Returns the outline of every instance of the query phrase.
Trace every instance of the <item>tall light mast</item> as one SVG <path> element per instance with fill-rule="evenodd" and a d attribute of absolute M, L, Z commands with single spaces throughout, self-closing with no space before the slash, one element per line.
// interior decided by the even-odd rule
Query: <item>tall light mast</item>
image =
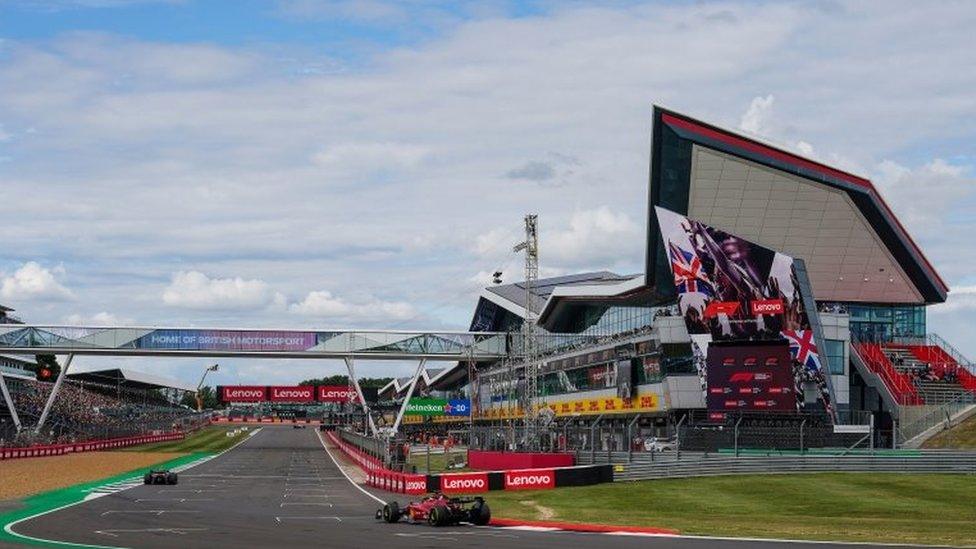
<path fill-rule="evenodd" d="M 537 362 L 538 354 L 536 331 L 537 316 L 532 307 L 533 291 L 538 279 L 539 262 L 537 214 L 527 214 L 524 219 L 525 227 L 525 240 L 514 246 L 514 252 L 524 252 L 525 263 L 524 268 L 525 314 L 522 329 L 522 342 L 521 357 L 523 361 L 525 380 L 523 415 L 525 430 L 525 442 L 529 449 L 538 447 L 538 412 L 535 406 L 535 399 L 538 395 L 539 366 Z"/>

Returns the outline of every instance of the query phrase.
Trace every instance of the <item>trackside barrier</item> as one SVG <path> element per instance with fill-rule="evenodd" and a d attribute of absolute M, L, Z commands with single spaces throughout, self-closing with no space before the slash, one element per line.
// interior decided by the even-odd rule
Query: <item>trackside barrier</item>
<path fill-rule="evenodd" d="M 614 481 L 613 467 L 604 464 L 568 467 L 461 473 L 453 473 L 438 475 L 406 474 L 386 469 L 378 459 L 368 455 L 340 438 L 330 431 L 325 433 L 332 443 L 336 445 L 366 473 L 366 485 L 387 491 L 415 495 L 438 491 L 448 493 L 479 493 L 491 490 L 520 490 L 549 489 L 566 486 L 580 486 Z"/>
<path fill-rule="evenodd" d="M 610 464 L 615 467 L 614 478 L 619 481 L 745 474 L 833 472 L 945 473 L 976 474 L 976 452 L 941 450 L 896 450 L 885 453 L 840 455 L 803 455 L 783 456 L 751 455 L 735 457 L 727 454 L 699 454 L 682 452 L 680 459 L 673 453 L 658 454 L 652 461 L 649 455 L 634 456 L 629 462 L 625 452 L 613 452 L 610 457 Z M 582 454 L 578 458 L 583 462 L 593 462 L 590 456 Z M 606 456 L 597 454 L 597 459 L 605 462 Z"/>
<path fill-rule="evenodd" d="M 53 456 L 126 447 L 144 444 L 180 440 L 185 437 L 185 433 L 169 433 L 164 434 L 89 441 L 76 443 L 22 447 L 0 447 L 0 460 L 24 458 Z"/>

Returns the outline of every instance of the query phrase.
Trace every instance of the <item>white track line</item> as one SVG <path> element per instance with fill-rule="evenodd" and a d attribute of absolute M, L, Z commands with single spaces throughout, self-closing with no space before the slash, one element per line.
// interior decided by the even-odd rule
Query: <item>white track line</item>
<path fill-rule="evenodd" d="M 22 539 L 51 544 L 73 547 L 101 549 L 119 549 L 116 547 L 77 543 L 39 538 L 15 532 L 12 528 L 19 524 L 41 516 L 47 515 L 89 501 L 86 499 L 28 516 L 7 524 L 4 529 L 8 534 Z M 184 471 L 215 459 L 235 449 L 258 433 L 261 429 L 259 428 L 251 432 L 240 441 L 229 448 L 219 453 L 204 459 L 194 462 L 190 466 L 179 468 L 180 472 Z M 137 484 L 119 491 L 134 487 L 139 485 Z"/>
<path fill-rule="evenodd" d="M 315 436 L 318 438 L 320 443 L 337 468 L 349 482 L 351 484 L 365 495 L 382 505 L 386 505 L 386 502 L 366 490 L 357 484 L 344 470 L 333 455 L 326 444 L 324 439 L 320 432 L 317 431 Z"/>

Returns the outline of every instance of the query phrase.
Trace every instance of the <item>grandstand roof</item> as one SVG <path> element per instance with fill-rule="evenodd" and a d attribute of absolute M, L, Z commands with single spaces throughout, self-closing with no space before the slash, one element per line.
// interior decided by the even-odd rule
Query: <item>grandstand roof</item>
<path fill-rule="evenodd" d="M 125 387 L 140 389 L 152 389 L 169 388 L 187 391 L 196 391 L 196 386 L 175 379 L 126 369 L 117 368 L 67 374 L 69 379 L 75 380 L 107 384 L 120 384 Z"/>
<path fill-rule="evenodd" d="M 545 307 L 546 302 L 556 289 L 572 286 L 612 286 L 632 279 L 641 275 L 621 275 L 607 271 L 596 271 L 548 278 L 538 279 L 533 286 L 529 306 L 532 311 L 538 313 Z M 486 287 L 481 296 L 524 318 L 526 303 L 526 289 L 524 281 L 513 283 Z"/>
<path fill-rule="evenodd" d="M 948 287 L 895 216 L 871 181 L 734 131 L 716 126 L 655 106 L 649 202 L 767 247 L 804 260 L 817 300 L 877 303 L 936 303 L 945 301 Z M 653 207 L 648 211 L 647 283 L 666 299 L 673 295 L 673 286 Z"/>

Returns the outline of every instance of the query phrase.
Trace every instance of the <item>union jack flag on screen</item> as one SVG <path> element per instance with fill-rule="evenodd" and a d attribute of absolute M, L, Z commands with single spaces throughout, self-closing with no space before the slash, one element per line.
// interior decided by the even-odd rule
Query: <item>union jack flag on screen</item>
<path fill-rule="evenodd" d="M 694 253 L 686 251 L 673 243 L 669 242 L 669 252 L 676 289 L 678 293 L 702 293 L 709 296 L 714 296 L 714 291 L 703 270 L 700 260 Z"/>
<path fill-rule="evenodd" d="M 782 335 L 788 340 L 790 350 L 792 357 L 800 363 L 804 365 L 805 369 L 811 371 L 818 371 L 822 368 L 819 360 L 818 351 L 813 338 L 813 330 L 783 330 Z"/>

